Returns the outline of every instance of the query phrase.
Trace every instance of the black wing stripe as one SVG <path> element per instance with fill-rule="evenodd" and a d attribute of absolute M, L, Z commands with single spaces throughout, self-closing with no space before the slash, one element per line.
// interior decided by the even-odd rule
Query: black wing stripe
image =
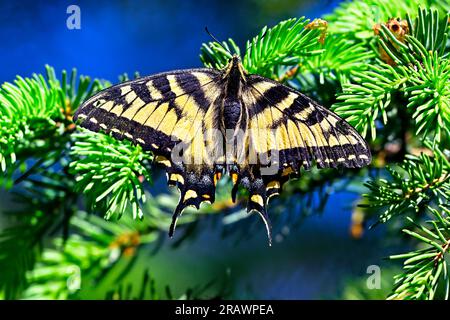
<path fill-rule="evenodd" d="M 195 90 L 205 86 L 215 80 L 212 80 L 202 86 L 199 80 L 195 75 L 191 74 L 185 74 L 182 78 L 180 74 L 176 76 L 176 80 L 181 89 L 186 92 L 192 92 L 192 97 L 198 106 L 202 108 L 205 112 L 211 103 L 212 102 L 206 96 L 204 90 Z"/>
<path fill-rule="evenodd" d="M 175 109 L 176 115 L 177 113 L 178 118 L 182 117 L 183 113 L 184 105 L 181 109 L 173 103 L 175 99 L 189 94 L 188 101 L 191 97 L 192 93 L 196 92 L 197 91 L 202 91 L 201 88 L 210 84 L 214 82 L 214 80 L 212 80 L 200 86 L 193 88 L 189 91 L 184 91 L 184 93 L 179 95 L 172 94 L 170 95 L 171 99 L 166 99 L 154 100 L 150 102 L 159 102 L 152 113 L 159 107 L 161 103 L 168 102 L 169 102 L 169 107 Z M 143 108 L 147 106 L 148 105 L 143 105 L 137 110 L 136 114 Z M 147 121 L 149 119 L 150 115 L 147 117 Z M 170 89 L 170 84 L 169 87 Z"/>
<path fill-rule="evenodd" d="M 160 155 L 161 153 L 165 156 L 171 156 L 167 151 L 166 153 L 166 148 L 172 149 L 173 147 L 179 141 L 172 141 L 172 138 L 159 131 L 147 126 L 143 126 L 138 122 L 132 120 L 124 119 L 119 120 L 120 117 L 103 109 L 99 109 L 97 116 L 108 123 L 116 123 L 115 129 L 119 131 L 130 133 L 136 139 L 142 139 L 146 143 L 141 145 L 144 150 L 149 150 L 153 152 L 157 151 Z M 83 127 L 96 132 L 103 130 L 98 123 L 87 121 L 83 121 Z M 158 141 L 162 148 L 155 149 L 152 145 L 153 141 Z M 124 135 L 117 135 L 116 138 L 120 140 L 124 139 Z"/>
<path fill-rule="evenodd" d="M 139 98 L 146 104 L 150 103 L 150 102 L 154 101 L 154 99 L 151 94 L 150 90 L 148 89 L 147 82 L 138 82 L 134 83 L 131 83 L 130 86 L 137 96 Z"/>
<path fill-rule="evenodd" d="M 272 106 L 270 107 L 275 107 L 289 95 L 289 91 L 284 89 L 282 86 L 275 86 L 269 89 L 263 94 L 255 87 L 251 85 L 252 88 L 256 90 L 260 93 L 260 98 L 256 102 L 255 107 L 248 111 L 250 116 L 251 117 L 264 111 L 267 107 Z"/>
<path fill-rule="evenodd" d="M 200 109 L 197 109 L 195 117 L 193 122 L 192 123 L 190 129 L 189 127 L 189 132 L 191 132 L 191 130 L 194 124 L 195 124 L 199 114 Z M 190 138 L 193 138 L 197 136 L 199 132 L 203 127 L 203 125 L 201 126 L 199 125 L 196 130 L 192 137 Z M 214 101 L 209 104 L 211 105 L 208 105 L 208 108 L 210 108 L 212 104 L 213 105 L 215 101 Z M 187 102 L 186 103 L 187 105 Z"/>
<path fill-rule="evenodd" d="M 348 139 L 347 135 L 355 136 L 354 130 L 349 130 L 348 126 L 345 130 L 341 130 L 342 125 L 338 125 L 344 123 L 344 121 L 335 117 L 334 118 L 338 120 L 337 125 L 333 125 L 327 120 L 330 124 L 330 128 L 334 130 L 336 138 L 340 136 L 335 132 L 337 131 L 347 140 L 348 144 L 346 147 L 343 147 L 339 138 L 338 141 L 341 146 L 344 152 L 345 164 L 349 166 L 358 167 L 360 166 L 359 159 L 358 155 L 367 153 L 367 151 L 359 148 L 357 149 L 355 145 Z M 355 155 L 355 158 L 349 160 L 350 155 Z M 361 139 L 354 138 L 358 141 Z M 363 161 L 360 163 L 363 164 Z"/>
<path fill-rule="evenodd" d="M 329 142 L 325 137 L 323 128 L 320 125 L 318 130 L 322 131 L 318 135 L 323 144 L 326 148 L 324 148 L 327 158 L 322 160 L 326 162 L 323 164 L 325 167 L 334 166 L 335 162 L 337 161 L 336 156 L 332 149 L 330 147 Z M 308 127 L 313 126 L 317 124 L 320 124 L 324 118 L 323 114 L 319 111 L 316 109 L 307 119 L 306 124 Z M 308 121 L 308 120 L 312 118 L 315 119 L 308 122 Z"/>

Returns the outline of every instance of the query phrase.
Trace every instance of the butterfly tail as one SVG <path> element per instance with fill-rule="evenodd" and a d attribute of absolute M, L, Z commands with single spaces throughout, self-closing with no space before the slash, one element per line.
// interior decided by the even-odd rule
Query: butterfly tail
<path fill-rule="evenodd" d="M 202 202 L 214 203 L 215 199 L 214 170 L 212 170 L 207 169 L 200 171 L 195 170 L 176 173 L 176 182 L 181 193 L 179 202 L 172 216 L 172 222 L 169 231 L 169 237 L 173 237 L 177 221 L 185 208 L 191 206 L 199 209 Z M 169 174 L 169 184 L 173 183 L 170 177 L 174 178 L 174 173 Z"/>

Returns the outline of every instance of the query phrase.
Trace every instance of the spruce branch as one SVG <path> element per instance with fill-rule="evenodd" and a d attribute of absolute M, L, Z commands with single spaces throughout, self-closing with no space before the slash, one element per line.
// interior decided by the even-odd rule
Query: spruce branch
<path fill-rule="evenodd" d="M 437 51 L 432 54 L 427 54 L 423 60 L 423 68 L 411 73 L 410 79 L 410 85 L 405 90 L 409 102 L 407 107 L 410 111 L 415 122 L 416 133 L 426 137 L 430 133 L 436 141 L 440 142 L 443 137 L 450 137 L 450 61 L 438 56 Z"/>
<path fill-rule="evenodd" d="M 51 230 L 62 230 L 64 239 L 68 236 L 68 222 L 73 214 L 77 196 L 73 191 L 73 178 L 68 172 L 67 147 L 70 143 L 70 133 L 74 127 L 71 117 L 71 110 L 90 94 L 102 87 L 99 81 L 92 81 L 87 77 L 77 77 L 74 69 L 69 76 L 63 71 L 61 81 L 57 80 L 53 68 L 47 66 L 45 75 L 34 74 L 31 78 L 18 77 L 13 83 L 4 83 L 0 91 L 0 159 L 3 173 L 0 177 L 0 181 L 3 186 L 9 188 L 17 203 L 21 204 L 20 209 L 13 210 L 10 214 L 18 217 L 17 225 L 0 233 L 0 267 L 3 271 L 0 277 L 0 291 L 4 292 L 6 298 L 17 298 L 27 285 L 26 272 L 32 269 L 36 260 L 40 255 L 43 242 Z"/>
<path fill-rule="evenodd" d="M 368 50 L 362 43 L 349 39 L 342 35 L 332 34 L 326 37 L 323 47 L 324 52 L 321 54 L 307 57 L 303 62 L 298 73 L 298 77 L 304 77 L 310 73 L 319 75 L 322 84 L 324 82 L 324 78 L 328 78 L 331 80 L 343 81 L 342 77 L 348 78 L 351 70 L 355 71 L 359 71 L 367 69 L 369 61 L 375 56 L 373 52 Z"/>
<path fill-rule="evenodd" d="M 68 238 L 68 224 L 76 209 L 77 194 L 73 192 L 73 178 L 60 171 L 65 165 L 58 152 L 49 153 L 47 160 L 42 162 L 36 162 L 37 166 L 33 166 L 19 178 L 14 181 L 18 182 L 11 189 L 14 201 L 22 205 L 8 213 L 17 219 L 14 226 L 4 230 L 0 234 L 0 268 L 2 272 L 0 276 L 0 291 L 5 292 L 5 298 L 10 299 L 18 298 L 28 285 L 26 273 L 34 268 L 35 262 L 40 256 L 44 242 L 52 231 L 62 230 L 62 238 Z"/>
<path fill-rule="evenodd" d="M 296 65 L 300 62 L 302 58 L 322 53 L 322 49 L 318 48 L 318 42 L 324 31 L 319 28 L 315 28 L 307 27 L 310 20 L 303 18 L 291 19 L 283 21 L 271 28 L 264 27 L 257 36 L 255 36 L 252 40 L 247 42 L 247 50 L 243 60 L 244 66 L 248 72 L 270 77 L 273 77 L 273 67 L 283 65 Z"/>
<path fill-rule="evenodd" d="M 420 225 L 414 222 L 412 218 L 407 218 L 415 227 L 416 230 L 404 229 L 403 232 L 414 238 L 421 244 L 419 249 L 403 254 L 391 256 L 390 259 L 398 260 L 399 259 L 404 260 L 403 265 L 404 272 L 394 277 L 395 282 L 392 294 L 387 299 L 424 299 L 433 300 L 441 292 L 440 297 L 444 299 L 450 299 L 450 276 L 448 272 L 449 265 L 448 260 L 450 253 L 450 210 L 441 204 L 438 210 L 434 208 L 428 208 L 434 219 L 427 222 L 427 226 Z"/>
<path fill-rule="evenodd" d="M 297 65 L 301 59 L 309 56 L 319 54 L 323 51 L 318 46 L 318 41 L 323 33 L 323 29 L 307 27 L 310 20 L 303 18 L 284 20 L 271 28 L 265 27 L 251 41 L 247 41 L 245 55 L 242 59 L 242 63 L 248 72 L 274 78 L 274 67 L 282 65 Z M 229 39 L 228 41 L 221 44 L 214 42 L 202 45 L 200 59 L 206 67 L 223 68 L 234 53 L 240 56 L 240 50 L 233 40 Z"/>
<path fill-rule="evenodd" d="M 100 285 L 112 269 L 118 265 L 119 261 L 126 262 L 128 269 L 133 267 L 138 249 L 145 244 L 155 241 L 154 233 L 150 232 L 142 234 L 142 229 L 139 225 L 135 225 L 131 219 L 121 219 L 122 223 L 109 223 L 96 216 L 89 216 L 79 211 L 71 220 L 72 233 L 66 241 L 59 237 L 55 238 L 52 242 L 52 246 L 45 248 L 35 267 L 26 274 L 28 284 L 27 289 L 22 293 L 22 298 L 31 299 L 39 298 L 52 299 L 80 299 L 80 288 L 89 285 L 87 281 Z M 121 284 L 122 278 L 116 277 L 116 283 Z"/>
<path fill-rule="evenodd" d="M 161 218 L 150 213 L 144 221 L 136 221 L 130 217 L 124 215 L 119 222 L 112 223 L 93 215 L 88 215 L 83 212 L 78 212 L 71 220 L 71 235 L 65 240 L 59 237 L 53 239 L 52 245 L 44 249 L 34 268 L 26 273 L 27 288 L 19 297 L 27 299 L 81 299 L 86 292 L 83 293 L 83 288 L 91 286 L 101 287 L 108 278 L 113 280 L 112 290 L 108 291 L 106 299 L 161 299 L 162 295 L 156 292 L 155 281 L 147 269 L 144 273 L 143 282 L 137 287 L 129 283 L 126 277 L 137 269 L 136 263 L 140 248 L 147 248 L 147 244 L 155 244 L 161 231 L 153 226 Z M 196 299 L 205 297 L 206 291 L 213 282 L 208 282 L 206 285 L 187 290 L 179 299 Z M 168 299 L 174 299 L 170 286 L 166 285 L 166 295 Z M 221 291 L 216 296 L 223 297 L 225 293 Z M 157 208 L 162 205 L 158 201 Z"/>
<path fill-rule="evenodd" d="M 325 19 L 329 22 L 329 31 L 333 33 L 344 34 L 362 41 L 367 41 L 374 37 L 372 28 L 376 24 L 392 18 L 404 17 L 408 14 L 414 14 L 418 11 L 419 7 L 432 8 L 436 9 L 441 13 L 446 13 L 450 11 L 450 6 L 447 0 L 408 0 L 395 2 L 388 0 L 370 0 L 350 1 L 348 0 L 341 3 L 331 14 L 325 15 Z"/>
<path fill-rule="evenodd" d="M 397 71 L 392 67 L 386 64 L 378 65 L 371 65 L 364 71 L 351 71 L 352 82 L 342 84 L 342 93 L 337 95 L 338 102 L 332 106 L 332 110 L 344 118 L 358 130 L 363 136 L 367 136 L 370 131 L 372 138 L 376 138 L 377 121 L 381 118 L 383 125 L 387 125 L 388 121 L 388 113 L 394 93 L 405 88 L 405 84 L 408 79 L 407 75 L 401 70 Z"/>
<path fill-rule="evenodd" d="M 363 195 L 368 199 L 369 204 L 364 206 L 381 208 L 383 210 L 380 216 L 380 222 L 386 222 L 394 216 L 406 213 L 412 211 L 417 213 L 425 207 L 429 207 L 435 204 L 444 204 L 450 202 L 450 168 L 449 163 L 443 152 L 435 151 L 433 158 L 425 154 L 418 156 L 409 155 L 406 160 L 395 168 L 391 166 L 386 167 L 391 177 L 389 181 L 385 179 L 372 180 L 366 183 L 370 193 Z"/>
<path fill-rule="evenodd" d="M 426 51 L 436 52 L 439 56 L 443 56 L 445 53 L 446 45 L 448 38 L 450 12 L 449 14 L 450 4 L 447 11 L 441 12 L 437 10 L 431 10 L 423 8 L 419 8 L 415 21 L 413 22 L 411 17 L 407 14 L 408 23 L 411 27 L 411 35 L 421 44 L 422 44 Z"/>
<path fill-rule="evenodd" d="M 424 144 L 422 137 L 428 137 L 433 141 L 424 145 L 433 155 L 410 156 L 398 166 L 388 166 L 389 178 L 369 181 L 368 205 L 381 211 L 380 221 L 384 222 L 397 215 L 411 214 L 404 232 L 416 240 L 418 249 L 392 258 L 405 259 L 404 272 L 396 277 L 396 284 L 391 298 L 440 298 L 440 288 L 448 288 L 449 231 L 450 171 L 447 146 L 450 125 L 449 98 L 449 49 L 448 0 L 390 2 L 386 0 L 364 0 L 343 3 L 329 18 L 329 28 L 325 31 L 323 19 L 310 22 L 303 18 L 283 21 L 271 28 L 266 27 L 248 43 L 243 62 L 248 71 L 278 80 L 307 92 L 334 103 L 334 93 L 339 92 L 338 101 L 332 108 L 367 136 L 369 132 L 388 141 L 405 140 L 409 151 Z M 81 270 L 82 280 L 98 283 L 121 261 L 127 260 L 126 266 L 115 279 L 119 286 L 107 296 L 111 298 L 142 298 L 144 292 L 157 299 L 151 274 L 145 273 L 138 296 L 123 281 L 135 263 L 138 252 L 144 244 L 153 243 L 166 231 L 178 196 L 176 192 L 154 196 L 145 191 L 144 180 L 150 180 L 149 165 L 153 157 L 130 143 L 116 140 L 103 134 L 84 131 L 73 133 L 75 129 L 71 116 L 80 103 L 97 91 L 111 84 L 64 72 L 58 80 L 53 69 L 47 67 L 46 74 L 17 79 L 14 83 L 4 84 L 0 92 L 0 166 L 5 173 L 0 180 L 27 204 L 25 210 L 13 214 L 22 218 L 19 225 L 0 233 L 0 294 L 8 298 L 79 298 L 78 292 L 67 289 L 67 282 L 76 266 Z M 270 205 L 274 213 L 283 213 L 281 224 L 292 226 L 298 221 L 299 212 L 321 211 L 331 192 L 347 188 L 361 189 L 359 183 L 366 171 L 343 173 L 314 170 L 304 174 L 298 181 L 287 183 L 280 197 Z M 234 222 L 249 216 L 229 199 L 229 182 L 222 178 L 214 204 L 182 216 L 179 223 L 190 224 L 172 245 L 177 246 L 188 237 L 192 238 L 200 216 L 227 212 L 222 222 L 235 232 Z M 206 67 L 223 68 L 233 53 L 243 56 L 231 38 L 228 42 L 204 44 L 201 49 L 201 60 Z M 404 17 L 408 23 L 408 33 L 401 38 L 386 25 L 381 24 L 377 33 L 372 30 L 374 24 L 386 22 L 391 17 Z M 126 213 L 119 222 L 111 223 L 92 215 L 88 216 L 78 210 L 80 194 L 84 194 L 88 204 L 88 211 L 101 211 L 108 218 L 119 218 L 121 213 Z M 63 225 L 65 234 L 56 238 L 50 231 L 59 230 Z M 399 135 L 393 123 L 408 126 Z M 433 219 L 426 225 L 422 220 L 428 213 Z M 419 137 L 407 142 L 405 135 Z M 48 237 L 54 239 L 49 246 L 44 240 Z M 184 297 L 197 297 L 190 290 Z M 374 149 L 378 156 L 386 150 Z M 143 221 L 135 221 L 131 218 L 144 217 Z M 129 79 L 124 74 L 119 81 Z M 42 243 L 46 243 L 41 257 Z"/>
<path fill-rule="evenodd" d="M 142 218 L 143 214 L 140 203 L 145 202 L 145 196 L 142 183 L 144 180 L 151 181 L 148 169 L 152 157 L 149 153 L 143 152 L 140 146 L 135 146 L 128 142 L 120 141 L 101 133 L 94 133 L 84 130 L 73 135 L 75 141 L 71 151 L 71 157 L 73 161 L 70 165 L 71 171 L 76 177 L 76 190 L 85 194 L 93 209 L 100 209 L 108 220 L 115 213 L 120 215 L 125 211 L 130 204 L 133 218 Z"/>
<path fill-rule="evenodd" d="M 0 264 L 2 272 L 0 274 L 0 292 L 4 294 L 5 299 L 17 299 L 28 284 L 26 275 L 28 271 L 32 270 L 36 260 L 41 250 L 41 241 L 42 236 L 46 231 L 50 222 L 49 217 L 46 217 L 44 212 L 40 211 L 40 214 L 31 219 L 16 226 L 5 229 L 0 234 Z"/>
<path fill-rule="evenodd" d="M 64 70 L 62 76 L 62 82 L 57 81 L 53 67 L 46 66 L 46 75 L 34 74 L 32 78 L 17 77 L 14 83 L 4 83 L 0 90 L 0 167 L 4 174 L 0 181 L 7 182 L 19 165 L 25 166 L 24 161 L 30 158 L 38 159 L 45 156 L 48 152 L 62 147 L 68 140 L 66 133 L 73 129 L 73 124 L 71 120 L 71 112 L 81 101 L 94 92 L 101 89 L 99 80 L 91 81 L 89 77 L 77 77 L 74 69 L 68 78 Z"/>
<path fill-rule="evenodd" d="M 410 112 L 414 125 L 415 134 L 424 137 L 430 136 L 438 142 L 449 133 L 450 123 L 450 103 L 449 61 L 444 56 L 443 43 L 447 42 L 448 37 L 447 28 L 448 13 L 443 19 L 438 16 L 437 11 L 429 10 L 425 11 L 421 9 L 413 27 L 411 25 L 412 35 L 406 35 L 403 43 L 383 24 L 379 30 L 381 50 L 389 57 L 392 65 L 378 61 L 377 65 L 372 66 L 366 71 L 352 71 L 351 81 L 343 85 L 343 92 L 336 98 L 340 101 L 331 108 L 345 118 L 365 135 L 370 131 L 373 138 L 375 138 L 377 129 L 377 122 L 380 116 L 384 127 L 388 122 L 390 117 L 396 117 L 406 107 L 401 103 L 391 104 L 393 95 L 399 95 L 407 102 L 406 109 Z M 426 28 L 428 37 L 432 39 L 424 38 L 422 34 Z"/>
<path fill-rule="evenodd" d="M 234 41 L 230 38 L 227 43 L 225 40 L 221 44 L 216 42 L 203 43 L 201 47 L 200 59 L 204 66 L 209 68 L 222 69 L 227 65 L 229 60 L 232 56 L 234 54 L 241 56 L 240 50 Z"/>

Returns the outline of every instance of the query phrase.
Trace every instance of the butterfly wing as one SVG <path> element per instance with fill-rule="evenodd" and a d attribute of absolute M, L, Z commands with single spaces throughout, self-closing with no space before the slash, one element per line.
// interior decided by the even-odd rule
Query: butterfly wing
<path fill-rule="evenodd" d="M 257 153 L 257 159 L 269 159 L 270 168 L 265 175 L 262 169 L 262 164 L 249 165 L 240 173 L 240 181 L 249 191 L 248 211 L 255 210 L 263 216 L 268 225 L 266 206 L 269 197 L 278 194 L 283 184 L 288 180 L 290 176 L 298 173 L 301 167 L 308 169 L 315 163 L 319 168 L 336 167 L 358 168 L 370 164 L 371 154 L 367 144 L 357 131 L 337 115 L 295 90 L 284 85 L 257 75 L 250 75 L 243 90 L 242 103 L 246 105 L 249 113 L 249 141 L 250 154 Z"/>
<path fill-rule="evenodd" d="M 75 113 L 74 120 L 82 120 L 81 126 L 97 132 L 101 130 L 112 135 L 119 140 L 126 138 L 142 146 L 144 150 L 148 150 L 166 155 L 170 152 L 177 142 L 183 141 L 184 135 L 189 134 L 193 137 L 198 128 L 194 125 L 199 125 L 207 111 L 217 97 L 220 89 L 217 85 L 218 78 L 218 71 L 211 69 L 192 69 L 159 74 L 122 83 L 103 90 L 86 101 Z"/>
<path fill-rule="evenodd" d="M 314 162 L 319 168 L 336 167 L 358 168 L 370 164 L 371 158 L 370 151 L 366 142 L 355 129 L 334 113 L 318 104 L 306 96 L 295 90 L 279 83 L 256 75 L 251 75 L 247 83 L 246 100 L 250 101 L 249 114 L 250 121 L 249 126 L 252 132 L 264 131 L 268 130 L 273 133 L 275 139 L 266 139 L 253 135 L 253 144 L 258 154 L 264 154 L 275 150 L 280 153 L 280 165 L 289 167 L 296 172 L 302 166 L 308 169 Z"/>
<path fill-rule="evenodd" d="M 224 96 L 224 80 L 222 72 L 211 69 L 192 69 L 159 74 L 119 84 L 98 93 L 86 101 L 75 113 L 74 120 L 81 120 L 81 126 L 92 130 L 110 133 L 119 140 L 128 139 L 153 152 L 156 161 L 165 166 L 169 185 L 176 185 L 181 191 L 180 200 L 173 215 L 173 219 L 169 234 L 173 234 L 177 218 L 186 206 L 194 206 L 198 208 L 201 202 L 214 202 L 215 186 L 223 171 L 223 159 L 213 158 L 222 155 L 223 150 L 216 150 L 222 144 L 215 130 L 221 127 L 222 111 Z M 350 125 L 333 113 L 293 89 L 268 79 L 255 75 L 250 75 L 242 89 L 241 103 L 248 112 L 244 148 L 258 159 L 270 159 L 270 172 L 263 171 L 265 164 L 243 161 L 239 174 L 232 174 L 234 200 L 238 184 L 249 190 L 248 211 L 255 210 L 264 218 L 270 239 L 270 225 L 265 206 L 270 196 L 277 194 L 285 182 L 302 167 L 308 168 L 315 163 L 319 167 L 360 167 L 369 163 L 371 159 L 369 148 L 364 140 Z"/>
<path fill-rule="evenodd" d="M 101 131 L 112 134 L 118 140 L 127 139 L 154 153 L 155 161 L 165 166 L 169 185 L 176 185 L 181 191 L 180 201 L 174 213 L 170 234 L 173 234 L 177 217 L 186 206 L 199 206 L 202 201 L 214 202 L 215 186 L 214 176 L 215 172 L 214 159 L 209 159 L 211 154 L 201 134 L 205 128 L 217 128 L 217 110 L 214 106 L 222 102 L 221 72 L 211 69 L 192 69 L 163 73 L 122 83 L 103 90 L 86 101 L 75 113 L 74 121 L 81 120 L 81 126 L 96 132 Z"/>

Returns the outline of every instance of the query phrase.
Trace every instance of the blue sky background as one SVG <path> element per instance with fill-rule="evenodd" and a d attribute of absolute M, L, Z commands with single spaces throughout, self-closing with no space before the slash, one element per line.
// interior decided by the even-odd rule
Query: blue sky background
<path fill-rule="evenodd" d="M 34 72 L 41 72 L 45 64 L 50 64 L 58 70 L 76 68 L 83 74 L 116 81 L 118 75 L 124 72 L 131 74 L 137 71 L 144 75 L 167 70 L 201 66 L 198 56 L 200 45 L 211 38 L 204 32 L 205 25 L 221 40 L 231 37 L 242 47 L 246 40 L 256 34 L 266 24 L 273 24 L 282 19 L 304 15 L 310 17 L 315 17 L 325 12 L 331 11 L 336 4 L 337 0 L 319 1 L 308 3 L 300 1 L 259 1 L 255 0 L 249 1 L 232 0 L 226 1 L 178 1 L 174 0 L 132 1 L 52 1 L 0 1 L 0 21 L 1 56 L 0 81 L 10 81 L 18 74 L 26 76 Z M 69 30 L 66 26 L 67 15 L 66 10 L 70 4 L 77 4 L 81 10 L 81 30 Z"/>

